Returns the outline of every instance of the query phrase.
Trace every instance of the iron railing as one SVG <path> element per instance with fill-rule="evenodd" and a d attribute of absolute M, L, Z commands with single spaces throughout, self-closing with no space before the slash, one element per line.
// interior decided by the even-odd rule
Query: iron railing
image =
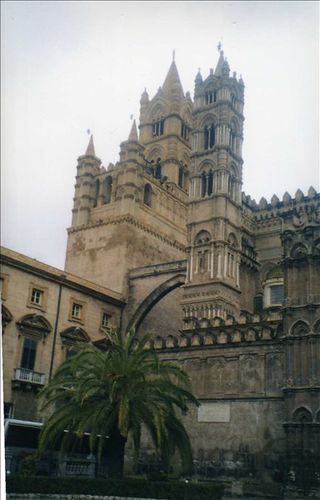
<path fill-rule="evenodd" d="M 37 372 L 34 371 L 29 369 L 23 368 L 16 368 L 14 371 L 14 380 L 22 382 L 26 382 L 28 383 L 40 385 L 44 385 L 45 383 L 45 374 Z"/>

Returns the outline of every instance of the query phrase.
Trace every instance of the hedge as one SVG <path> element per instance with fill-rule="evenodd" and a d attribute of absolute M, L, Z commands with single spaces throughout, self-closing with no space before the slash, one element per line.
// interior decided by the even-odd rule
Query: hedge
<path fill-rule="evenodd" d="M 30 493 L 78 495 L 94 495 L 132 497 L 177 500 L 221 500 L 223 493 L 225 487 L 221 484 L 212 482 L 204 484 L 188 482 L 188 484 L 176 481 L 167 481 L 153 482 L 145 480 L 136 479 L 108 480 L 88 478 L 62 477 L 39 477 L 7 476 L 6 481 L 7 493 Z"/>

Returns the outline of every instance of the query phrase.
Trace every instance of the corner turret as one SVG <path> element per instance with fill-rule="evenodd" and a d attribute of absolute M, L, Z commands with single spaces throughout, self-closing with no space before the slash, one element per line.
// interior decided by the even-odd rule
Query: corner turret
<path fill-rule="evenodd" d="M 93 135 L 91 135 L 85 154 L 78 158 L 77 173 L 76 178 L 75 191 L 72 221 L 72 226 L 78 226 L 88 223 L 90 211 L 94 205 L 96 197 L 96 191 L 97 187 L 94 180 L 95 176 L 100 172 L 101 160 L 96 155 L 94 146 Z"/>

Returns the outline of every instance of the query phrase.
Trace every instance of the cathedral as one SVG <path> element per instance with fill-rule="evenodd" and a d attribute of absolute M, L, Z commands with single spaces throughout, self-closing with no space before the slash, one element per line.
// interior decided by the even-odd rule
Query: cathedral
<path fill-rule="evenodd" d="M 174 59 L 163 84 L 152 98 L 145 89 L 141 97 L 139 124 L 133 123 L 128 139 L 120 144 L 120 157 L 117 163 L 104 166 L 96 154 L 92 135 L 85 153 L 78 158 L 71 226 L 68 230 L 65 270 L 61 271 L 7 249 L 2 249 L 2 297 L 5 415 L 12 428 L 22 421 L 41 423 L 36 400 L 37 390 L 49 380 L 54 370 L 72 350 L 72 345 L 78 340 L 103 343 L 104 331 L 119 327 L 124 331 L 134 328 L 137 335 L 152 334 L 148 345 L 166 359 L 177 363 L 190 374 L 194 393 L 202 404 L 185 417 L 194 452 L 195 475 L 200 478 L 224 477 L 302 483 L 310 487 L 320 487 L 320 263 L 320 195 L 311 187 L 306 195 L 300 190 L 257 202 L 242 191 L 243 158 L 244 81 L 232 72 L 220 47 L 217 65 L 204 77 L 197 72 L 193 98 L 183 90 Z M 146 441 L 141 458 L 141 468 L 150 462 L 152 451 Z M 10 463 L 16 459 L 13 437 L 7 443 L 7 458 Z"/>

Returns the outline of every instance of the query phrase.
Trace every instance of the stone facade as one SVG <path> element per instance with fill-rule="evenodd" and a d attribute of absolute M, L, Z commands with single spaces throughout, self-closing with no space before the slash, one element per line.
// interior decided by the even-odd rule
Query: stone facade
<path fill-rule="evenodd" d="M 3 332 L 3 380 L 5 411 L 5 416 L 30 421 L 41 421 L 36 394 L 50 378 L 56 369 L 73 351 L 77 342 L 86 341 L 98 341 L 105 338 L 104 332 L 120 326 L 122 311 L 125 304 L 120 295 L 105 288 L 2 247 L 1 253 L 2 310 Z M 80 307 L 74 309 L 74 304 Z M 102 322 L 104 313 L 104 327 Z"/>
<path fill-rule="evenodd" d="M 163 85 L 151 100 L 145 90 L 141 97 L 139 135 L 134 121 L 128 140 L 122 143 L 119 162 L 104 168 L 95 153 L 92 136 L 85 154 L 78 159 L 72 225 L 69 229 L 66 262 L 66 276 L 72 273 L 72 280 L 89 280 L 86 292 L 82 286 L 77 297 L 96 308 L 88 333 L 92 340 L 97 330 L 100 302 L 92 298 L 99 290 L 109 304 L 111 296 L 115 324 L 119 324 L 121 314 L 123 330 L 135 327 L 137 336 L 151 332 L 150 347 L 156 349 L 164 358 L 179 363 L 190 374 L 195 393 L 202 405 L 186 417 L 200 477 L 214 474 L 257 475 L 261 478 L 287 478 L 290 471 L 300 479 L 307 476 L 309 483 L 317 481 L 315 467 L 319 459 L 320 419 L 320 195 L 311 187 L 305 196 L 299 189 L 293 197 L 286 192 L 281 201 L 275 194 L 269 202 L 263 197 L 259 203 L 241 191 L 243 166 L 242 151 L 244 112 L 244 81 L 232 73 L 221 50 L 218 63 L 205 80 L 198 72 L 195 81 L 194 101 L 183 90 L 174 60 Z M 53 328 L 59 282 L 58 278 L 50 286 L 52 312 L 47 318 Z M 68 313 L 65 309 L 65 323 L 58 329 L 68 328 Z M 23 301 L 16 319 L 25 315 Z M 4 354 L 14 349 L 9 343 Z"/>

